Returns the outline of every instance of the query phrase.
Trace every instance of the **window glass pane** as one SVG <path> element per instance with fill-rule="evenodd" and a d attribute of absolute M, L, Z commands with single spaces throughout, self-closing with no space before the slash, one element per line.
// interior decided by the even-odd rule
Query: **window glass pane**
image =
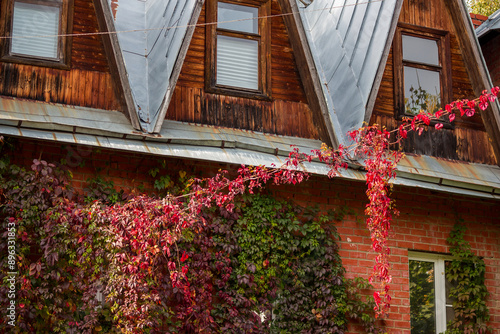
<path fill-rule="evenodd" d="M 413 37 L 414 36 L 402 35 L 403 49 L 403 59 L 405 60 L 418 62 L 428 64 L 435 65 L 439 65 L 438 46 L 437 41 L 428 39 Z"/>
<path fill-rule="evenodd" d="M 434 264 L 435 263 L 415 260 L 409 260 L 409 267 L 410 289 L 410 304 L 411 326 L 411 334 L 432 334 L 436 333 L 435 292 Z"/>
<path fill-rule="evenodd" d="M 258 34 L 258 7 L 252 7 L 218 2 L 218 28 L 227 29 L 231 30 Z M 234 21 L 239 20 L 235 22 L 226 22 L 229 21 Z"/>
<path fill-rule="evenodd" d="M 217 38 L 216 76 L 216 84 L 257 90 L 259 89 L 258 66 L 258 41 L 218 35 Z"/>
<path fill-rule="evenodd" d="M 439 72 L 421 69 L 405 66 L 404 71 L 405 107 L 405 112 L 411 114 L 418 114 L 421 109 L 429 112 L 433 112 L 439 109 L 441 104 L 440 87 L 440 76 Z"/>
<path fill-rule="evenodd" d="M 11 52 L 17 54 L 36 56 L 47 58 L 58 58 L 58 37 L 56 36 L 59 32 L 59 22 L 60 8 L 58 7 L 19 2 L 15 2 L 14 7 L 12 37 Z M 51 36 L 49 37 L 21 38 L 14 38 L 21 36 Z"/>

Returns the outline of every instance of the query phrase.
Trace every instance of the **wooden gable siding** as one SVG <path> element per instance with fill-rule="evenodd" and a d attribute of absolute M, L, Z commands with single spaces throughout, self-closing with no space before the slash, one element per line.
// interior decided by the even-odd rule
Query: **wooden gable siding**
<path fill-rule="evenodd" d="M 204 26 L 206 15 L 204 5 L 180 74 L 178 82 L 166 115 L 166 119 L 235 128 L 274 134 L 296 136 L 310 138 L 318 138 L 318 132 L 312 121 L 312 114 L 305 95 L 298 72 L 297 67 L 283 19 L 279 16 L 271 18 L 271 101 L 261 100 L 206 93 L 205 88 L 205 39 L 206 31 Z M 272 16 L 281 14 L 280 6 L 276 0 L 272 0 L 271 11 Z"/>
<path fill-rule="evenodd" d="M 120 110 L 120 103 L 116 96 L 114 89 L 114 83 L 111 77 L 102 41 L 102 37 L 98 35 L 90 35 L 86 36 L 72 36 L 71 66 L 69 70 L 14 63 L 0 63 L 0 95 L 44 101 L 49 102 L 111 110 Z M 99 31 L 93 0 L 74 0 L 73 34 L 79 34 Z"/>
<path fill-rule="evenodd" d="M 409 153 L 429 155 L 450 159 L 489 164 L 496 164 L 496 159 L 480 115 L 478 111 L 473 118 L 464 118 L 456 117 L 454 129 L 444 129 L 437 131 L 431 127 L 420 136 L 411 134 L 404 144 L 403 150 Z M 450 48 L 452 68 L 451 76 L 453 100 L 475 97 L 456 34 L 456 30 L 450 17 L 448 8 L 443 0 L 405 0 L 398 22 L 448 31 L 450 35 Z M 385 126 L 391 130 L 397 128 L 398 123 L 395 118 L 395 100 L 393 50 L 391 49 L 370 122 Z M 448 103 L 452 101 L 442 101 Z"/>

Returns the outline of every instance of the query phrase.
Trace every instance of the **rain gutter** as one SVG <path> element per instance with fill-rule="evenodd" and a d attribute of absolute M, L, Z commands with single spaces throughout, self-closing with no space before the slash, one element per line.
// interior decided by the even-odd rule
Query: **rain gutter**
<path fill-rule="evenodd" d="M 0 119 L 0 133 L 6 136 L 20 137 L 46 141 L 52 141 L 66 144 L 83 145 L 127 152 L 132 152 L 167 157 L 200 160 L 232 164 L 261 165 L 269 167 L 278 167 L 284 163 L 290 149 L 276 149 L 276 144 L 274 150 L 269 148 L 264 153 L 261 147 L 247 143 L 242 145 L 236 142 L 228 142 L 217 140 L 195 144 L 194 140 L 189 143 L 180 141 L 174 143 L 146 137 L 141 138 L 141 140 L 92 134 L 74 133 L 42 129 L 31 129 L 17 126 L 17 124 L 8 124 Z M 394 184 L 403 186 L 414 187 L 466 196 L 500 200 L 500 169 L 496 166 L 486 166 L 498 180 L 489 186 L 462 181 L 455 181 L 449 178 L 419 174 L 400 170 Z M 365 182 L 365 173 L 360 165 L 352 163 L 348 169 L 341 172 L 341 178 L 356 181 Z M 313 174 L 327 176 L 329 169 L 325 164 L 314 161 L 302 165 L 303 170 Z M 303 146 L 301 150 L 307 150 Z M 309 147 L 313 149 L 318 147 Z"/>

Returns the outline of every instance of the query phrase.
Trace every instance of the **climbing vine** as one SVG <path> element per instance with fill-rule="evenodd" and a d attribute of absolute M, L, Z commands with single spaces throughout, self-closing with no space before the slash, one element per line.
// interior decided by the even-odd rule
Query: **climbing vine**
<path fill-rule="evenodd" d="M 364 159 L 364 163 L 366 171 L 367 194 L 369 201 L 364 211 L 367 217 L 367 227 L 370 232 L 372 243 L 372 249 L 377 253 L 374 269 L 369 281 L 378 284 L 378 289 L 374 294 L 377 316 L 385 316 L 390 307 L 391 298 L 389 284 L 392 280 L 390 272 L 388 237 L 393 216 L 399 214 L 391 197 L 392 181 L 396 176 L 397 163 L 404 157 L 403 152 L 389 149 L 400 144 L 407 138 L 409 132 L 416 132 L 419 136 L 433 124 L 436 130 L 442 130 L 444 122 L 453 122 L 457 116 L 464 117 L 472 117 L 476 112 L 476 108 L 483 111 L 495 100 L 500 91 L 500 87 L 495 87 L 490 90 L 484 90 L 479 98 L 471 100 L 457 100 L 434 112 L 421 111 L 413 117 L 404 117 L 398 129 L 390 131 L 376 124 L 358 129 L 348 134 L 354 143 L 348 147 L 341 146 L 335 150 L 325 147 L 318 151 L 313 152 L 313 156 L 301 155 L 297 152 L 292 157 L 304 161 L 311 161 L 315 157 L 331 166 L 329 177 L 337 176 L 340 169 L 346 167 L 345 161 L 355 157 Z M 294 166 L 298 163 L 292 160 Z"/>
<path fill-rule="evenodd" d="M 364 314 L 362 323 L 372 322 L 367 328 L 370 333 L 375 331 L 373 307 L 362 301 L 344 281 L 344 271 L 335 240 L 340 239 L 331 221 L 343 219 L 344 210 L 321 215 L 317 209 L 304 208 L 263 195 L 246 193 L 233 199 L 233 209 L 215 206 L 199 211 L 197 220 L 176 233 L 176 222 L 164 200 L 143 196 L 113 205 L 100 201 L 89 203 L 84 196 L 75 196 L 70 183 L 70 173 L 53 164 L 35 159 L 30 172 L 4 162 L 1 169 L 4 219 L 15 225 L 22 247 L 17 253 L 18 280 L 20 284 L 18 299 L 20 309 L 15 328 L 18 332 L 114 332 L 135 333 L 139 332 L 274 333 L 324 332 L 343 333 L 347 325 L 347 318 Z M 8 283 L 0 287 L 3 305 L 6 301 Z M 107 199 L 110 192 L 90 192 Z M 7 265 L 9 260 L 3 256 L 1 265 Z M 4 251 L 7 245 L 3 239 L 0 248 Z M 8 279 L 2 271 L 2 281 Z"/>
<path fill-rule="evenodd" d="M 472 252 L 470 245 L 464 238 L 466 227 L 457 223 L 451 231 L 447 241 L 450 245 L 450 252 L 455 258 L 446 264 L 446 278 L 451 283 L 450 296 L 454 301 L 453 306 L 455 317 L 448 326 L 447 334 L 460 334 L 485 333 L 492 332 L 492 328 L 488 327 L 487 323 L 489 319 L 489 312 L 485 301 L 489 294 L 485 284 L 485 277 L 486 269 L 484 261 Z"/>
<path fill-rule="evenodd" d="M 343 332 L 348 305 L 341 266 L 333 239 L 337 235 L 324 216 L 316 216 L 267 201 L 256 195 L 265 184 L 298 184 L 309 177 L 301 168 L 302 164 L 317 159 L 330 167 L 329 177 L 337 176 L 350 158 L 365 159 L 368 203 L 365 210 L 376 261 L 370 281 L 378 284 L 374 297 L 376 315 L 383 316 L 389 308 L 391 300 L 389 286 L 391 282 L 388 239 L 392 217 L 397 214 L 390 192 L 397 164 L 403 156 L 400 151 L 391 151 L 390 147 L 402 142 L 411 130 L 421 134 L 433 121 L 437 130 L 442 129 L 444 117 L 452 123 L 456 116 L 474 116 L 476 106 L 483 111 L 500 91 L 498 87 L 474 100 L 456 101 L 433 113 L 422 112 L 405 120 L 397 130 L 389 131 L 377 125 L 367 126 L 349 133 L 353 145 L 333 149 L 328 146 L 306 155 L 295 148 L 283 166 L 276 168 L 241 166 L 234 177 L 228 177 L 228 171 L 221 171 L 211 178 L 187 178 L 177 188 L 172 185 L 172 179 L 165 177 L 155 184 L 156 189 L 167 193 L 163 198 L 136 196 L 120 205 L 120 196 L 109 183 L 98 179 L 84 204 L 71 189 L 68 171 L 41 160 L 34 160 L 31 172 L 4 162 L 0 164 L 3 223 L 14 228 L 23 244 L 16 254 L 19 273 L 19 330 L 34 332 L 49 325 L 51 332 L 109 330 L 116 329 L 126 333 L 163 331 L 232 332 L 259 332 L 266 330 L 281 332 Z M 3 273 L 2 297 L 6 295 L 7 279 Z M 4 238 L 0 245 L 3 255 L 8 246 Z M 0 261 L 6 266 L 7 256 Z M 258 208 L 249 212 L 247 207 Z"/>

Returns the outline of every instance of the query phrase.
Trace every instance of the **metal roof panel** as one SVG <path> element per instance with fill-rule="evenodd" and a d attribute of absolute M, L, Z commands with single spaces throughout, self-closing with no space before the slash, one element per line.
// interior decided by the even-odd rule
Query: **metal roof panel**
<path fill-rule="evenodd" d="M 352 70 L 348 63 L 348 58 L 344 58 L 337 71 L 332 77 L 328 84 L 330 95 L 331 95 L 337 109 L 337 114 L 341 127 L 343 131 L 342 135 L 346 136 L 347 132 L 360 127 L 365 113 L 363 100 L 361 98 L 361 93 L 356 84 L 356 79 Z M 339 80 L 339 78 L 344 78 L 344 80 Z"/>
<path fill-rule="evenodd" d="M 301 17 L 304 26 L 309 28 L 309 33 L 306 33 L 315 64 L 320 78 L 328 82 L 328 86 L 322 86 L 329 109 L 333 124 L 339 124 L 338 137 L 346 141 L 345 135 L 349 131 L 360 126 L 364 120 L 366 111 L 365 107 L 371 92 L 388 39 L 396 7 L 396 0 L 387 0 L 373 1 L 369 4 L 354 0 L 336 1 L 332 4 L 330 0 L 315 0 L 311 6 L 301 8 Z"/>
<path fill-rule="evenodd" d="M 328 58 L 329 62 L 321 62 L 317 64 L 325 81 L 328 81 L 332 77 L 345 55 L 341 48 L 339 47 L 342 43 L 339 33 L 336 31 L 332 32 L 331 27 L 332 23 L 327 15 L 328 11 L 324 11 L 320 20 L 311 31 L 311 33 L 314 39 L 314 45 L 318 47 L 314 48 L 315 56 L 319 59 L 324 59 Z"/>
<path fill-rule="evenodd" d="M 114 18 L 118 39 L 125 63 L 127 73 L 136 107 L 136 111 L 140 118 L 142 127 L 152 133 L 160 109 L 171 83 L 172 72 L 186 34 L 188 24 L 194 11 L 196 0 L 115 0 L 116 14 Z"/>
<path fill-rule="evenodd" d="M 228 148 L 194 145 L 174 144 L 166 142 L 142 140 L 136 140 L 79 134 L 62 133 L 58 131 L 50 132 L 43 130 L 16 128 L 0 124 L 0 134 L 60 142 L 69 144 L 88 145 L 116 150 L 170 157 L 183 158 L 234 164 L 261 165 L 269 167 L 280 167 L 286 159 L 282 156 L 241 148 Z M 500 200 L 500 167 L 494 166 L 464 164 L 446 161 L 430 161 L 436 158 L 429 157 L 421 157 L 426 161 L 413 161 L 414 167 L 418 165 L 419 171 L 416 175 L 414 171 L 400 172 L 393 184 L 398 185 L 421 188 L 467 196 L 479 197 Z M 321 175 L 327 175 L 328 167 L 320 162 L 303 163 L 302 168 L 311 173 Z M 365 181 L 365 173 L 359 170 L 350 168 L 341 172 L 341 178 L 362 182 Z M 422 175 L 426 165 L 430 165 L 438 163 L 447 174 Z M 475 183 L 469 183 L 472 175 L 494 181 L 493 183 L 487 185 Z M 463 175 L 468 182 L 455 182 L 456 175 Z M 458 168 L 449 168 L 451 164 L 465 165 Z M 466 168 L 467 172 L 463 172 L 459 168 Z"/>
<path fill-rule="evenodd" d="M 338 31 L 342 41 L 345 42 L 347 38 L 347 34 L 352 23 L 353 15 L 356 10 L 358 0 L 346 0 L 344 6 L 343 6 L 337 22 L 334 21 L 333 24 L 336 24 L 336 30 Z"/>
<path fill-rule="evenodd" d="M 391 23 L 397 0 L 385 0 L 384 2 L 371 4 L 369 15 L 366 16 L 365 28 L 366 34 L 370 35 L 370 39 L 365 53 L 360 49 L 360 54 L 356 54 L 360 59 L 352 64 L 353 69 L 356 74 L 359 70 L 358 79 L 358 84 L 362 92 L 365 104 L 372 88 L 383 53 L 385 46 L 393 41 L 388 41 L 388 36 L 391 29 Z"/>
<path fill-rule="evenodd" d="M 369 3 L 362 1 L 358 1 L 354 8 L 344 42 L 344 47 L 346 51 L 347 58 L 352 62 L 352 58 L 355 50 L 357 50 L 358 46 L 358 40 L 364 31 L 363 27 L 366 21 L 365 19 L 365 15 L 369 15 L 368 7 Z"/>
<path fill-rule="evenodd" d="M 158 30 L 153 30 L 148 33 L 148 84 L 150 119 L 151 124 L 155 123 L 162 103 L 168 90 L 173 69 L 179 53 L 187 28 L 187 24 L 191 16 L 190 10 L 194 9 L 195 1 L 190 0 L 178 1 L 172 0 L 168 1 L 158 0 L 153 0 L 154 3 L 147 12 L 147 27 L 163 27 L 166 29 Z"/>
<path fill-rule="evenodd" d="M 379 8 L 374 10 L 370 7 L 380 7 L 382 3 L 378 2 L 369 2 L 365 11 L 364 21 L 362 29 L 360 29 L 356 47 L 351 58 L 351 65 L 357 78 L 361 77 L 360 76 L 364 61 L 368 57 L 367 54 L 369 52 L 372 39 L 372 35 L 369 33 L 374 31 L 379 13 Z"/>

